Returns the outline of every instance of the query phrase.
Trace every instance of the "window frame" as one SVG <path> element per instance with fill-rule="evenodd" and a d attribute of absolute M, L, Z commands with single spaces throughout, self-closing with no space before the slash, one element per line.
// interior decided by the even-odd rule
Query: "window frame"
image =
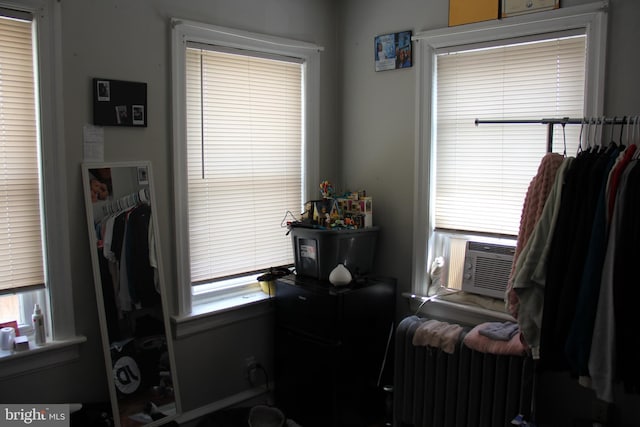
<path fill-rule="evenodd" d="M 276 55 L 299 58 L 304 61 L 303 92 L 304 115 L 303 120 L 303 197 L 309 199 L 316 193 L 315 184 L 319 179 L 319 109 L 320 87 L 320 52 L 324 49 L 315 44 L 254 33 L 174 18 L 171 22 L 172 34 L 173 151 L 175 212 L 176 258 L 177 271 L 178 317 L 188 316 L 196 302 L 192 295 L 191 276 L 190 272 L 187 185 L 186 136 L 186 100 L 185 51 L 188 43 L 212 44 L 224 47 Z M 210 295 L 203 295 L 200 299 L 204 302 L 236 298 L 238 291 L 229 293 L 212 291 Z"/>
<path fill-rule="evenodd" d="M 414 294 L 427 295 L 434 228 L 434 221 L 432 209 L 433 199 L 430 182 L 431 172 L 435 163 L 436 101 L 435 87 L 436 59 L 437 50 L 541 34 L 553 34 L 561 31 L 583 29 L 587 37 L 587 54 L 585 92 L 585 116 L 601 116 L 603 108 L 607 21 L 607 2 L 598 2 L 586 5 L 559 9 L 514 17 L 502 20 L 484 22 L 417 33 L 412 39 L 417 43 L 415 62 L 418 70 L 416 74 L 417 95 L 414 192 L 414 218 L 413 225 L 414 233 L 412 269 L 412 287 Z"/>
<path fill-rule="evenodd" d="M 47 344 L 37 350 L 7 355 L 0 358 L 0 378 L 28 372 L 79 357 L 78 348 L 74 345 L 84 342 L 86 338 L 76 335 L 74 309 L 68 302 L 73 301 L 68 212 L 66 153 L 64 149 L 64 114 L 62 72 L 61 3 L 44 0 L 2 0 L 0 7 L 29 13 L 33 16 L 34 32 L 36 83 L 37 92 L 36 103 L 39 142 L 42 192 L 43 249 L 45 256 L 45 272 L 48 331 Z M 29 307 L 23 307 L 23 311 L 30 312 Z"/>

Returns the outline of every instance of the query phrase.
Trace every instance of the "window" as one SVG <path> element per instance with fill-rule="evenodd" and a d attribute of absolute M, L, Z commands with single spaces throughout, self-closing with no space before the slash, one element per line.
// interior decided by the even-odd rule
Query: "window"
<path fill-rule="evenodd" d="M 284 59 L 253 57 L 242 52 L 234 53 L 212 51 L 206 48 L 187 47 L 187 156 L 189 211 L 189 243 L 192 285 L 220 282 L 227 278 L 293 263 L 289 240 L 279 225 L 286 211 L 299 212 L 302 198 L 302 151 L 301 64 Z"/>
<path fill-rule="evenodd" d="M 74 333 L 73 308 L 67 304 L 71 297 L 71 289 L 67 213 L 65 158 L 61 147 L 62 133 L 61 75 L 59 26 L 59 4 L 37 0 L 4 3 L 4 8 L 0 10 L 0 141 L 0 203 L 3 214 L 0 223 L 0 305 L 1 321 L 16 321 L 24 334 L 30 334 L 30 316 L 36 303 L 40 304 L 49 322 L 46 327 L 47 339 L 59 342 L 82 342 Z M 0 375 L 13 374 L 25 369 L 3 358 Z M 39 353 L 37 362 L 30 364 L 31 368 L 41 367 L 49 363 L 46 353 Z M 75 357 L 75 351 L 67 357 Z"/>
<path fill-rule="evenodd" d="M 476 49 L 437 53 L 436 93 L 437 114 L 435 152 L 435 211 L 434 228 L 514 236 L 518 233 L 523 196 L 547 148 L 545 127 L 538 124 L 474 126 L 475 119 L 506 119 L 560 117 L 582 117 L 584 108 L 585 48 L 585 35 L 559 36 L 540 40 Z M 566 139 L 568 153 L 576 154 L 579 128 L 569 126 L 563 136 L 561 127 L 556 126 L 553 151 L 563 153 Z"/>
<path fill-rule="evenodd" d="M 43 293 L 34 291 L 44 288 L 44 264 L 43 260 L 40 197 L 40 186 L 36 116 L 35 84 L 33 70 L 32 20 L 27 16 L 23 19 L 12 16 L 3 15 L 0 20 L 0 124 L 2 131 L 0 135 L 0 166 L 0 210 L 3 214 L 0 219 L 0 293 L 6 295 L 1 299 L 2 309 L 1 322 L 16 320 L 22 331 L 27 332 L 29 324 L 28 302 L 33 302 L 32 296 Z"/>
<path fill-rule="evenodd" d="M 414 291 L 425 295 L 428 290 L 428 271 L 431 261 L 441 255 L 445 260 L 444 283 L 459 289 L 466 241 L 476 239 L 515 244 L 525 195 L 530 182 L 547 150 L 547 127 L 540 124 L 475 124 L 475 120 L 507 120 L 579 117 L 600 112 L 604 26 L 603 12 L 566 9 L 562 11 L 552 11 L 491 24 L 429 32 L 417 35 L 422 60 L 421 87 L 421 125 L 419 164 L 416 184 L 419 189 L 417 203 L 420 215 L 415 222 L 420 233 L 414 248 L 419 255 L 414 265 Z M 553 127 L 553 151 L 573 156 L 577 152 L 580 126 Z"/>
<path fill-rule="evenodd" d="M 306 181 L 317 168 L 311 154 L 317 150 L 315 120 L 317 98 L 314 94 L 318 51 L 316 46 L 243 33 L 227 29 L 181 22 L 174 30 L 174 65 L 180 74 L 173 85 L 178 97 L 175 106 L 177 129 L 174 142 L 176 157 L 176 190 L 182 200 L 177 206 L 179 250 L 181 286 L 188 289 L 190 296 L 183 291 L 184 307 L 187 311 L 191 300 L 219 298 L 256 283 L 256 276 L 270 267 L 293 264 L 293 256 L 290 239 L 282 225 L 288 212 L 298 215 L 311 190 L 305 188 Z"/>

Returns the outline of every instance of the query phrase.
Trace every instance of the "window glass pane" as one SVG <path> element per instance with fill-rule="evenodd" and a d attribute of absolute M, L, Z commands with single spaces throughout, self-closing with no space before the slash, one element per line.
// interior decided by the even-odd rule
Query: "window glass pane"
<path fill-rule="evenodd" d="M 188 48 L 186 55 L 188 196 L 191 279 L 193 284 L 292 263 L 291 242 L 281 224 L 287 210 L 296 213 L 301 210 L 302 190 L 302 65 L 297 63 L 216 51 Z"/>
<path fill-rule="evenodd" d="M 0 322 L 4 322 L 15 321 L 20 318 L 20 303 L 18 295 L 13 294 L 11 295 L 6 295 L 0 296 Z"/>
<path fill-rule="evenodd" d="M 435 196 L 435 228 L 516 236 L 518 232 L 522 207 L 527 188 L 547 149 L 547 127 L 541 124 L 493 125 L 475 126 L 475 119 L 535 119 L 583 116 L 584 102 L 586 43 L 583 35 L 491 48 L 444 53 L 437 56 L 437 118 Z M 576 155 L 580 126 L 567 126 L 564 134 L 561 126 L 555 126 L 553 151 L 563 153 L 565 139 L 567 155 Z"/>
<path fill-rule="evenodd" d="M 20 288 L 42 287 L 44 283 L 44 276 L 41 226 L 39 152 L 35 108 L 35 92 L 31 22 L 0 17 L 0 213 L 0 288 L 0 292 L 13 292 Z"/>

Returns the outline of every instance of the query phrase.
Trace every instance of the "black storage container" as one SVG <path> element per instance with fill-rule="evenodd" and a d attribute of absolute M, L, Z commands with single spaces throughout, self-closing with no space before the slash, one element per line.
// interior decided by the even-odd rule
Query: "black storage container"
<path fill-rule="evenodd" d="M 379 227 L 370 227 L 358 229 L 320 229 L 300 227 L 292 227 L 291 233 L 294 255 L 295 268 L 298 275 L 327 281 L 332 270 L 339 264 L 344 264 L 354 277 L 365 275 L 372 271 Z"/>

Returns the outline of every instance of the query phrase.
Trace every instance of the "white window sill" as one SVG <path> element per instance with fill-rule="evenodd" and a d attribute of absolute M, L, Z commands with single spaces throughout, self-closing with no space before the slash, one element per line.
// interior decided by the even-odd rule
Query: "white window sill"
<path fill-rule="evenodd" d="M 172 316 L 172 323 L 174 338 L 179 339 L 195 334 L 212 330 L 235 322 L 253 317 L 265 315 L 271 312 L 269 301 L 272 296 L 262 291 L 260 287 L 256 285 L 208 299 L 204 299 L 194 302 L 191 313 L 181 316 Z"/>
<path fill-rule="evenodd" d="M 31 338 L 29 342 L 29 350 L 13 351 L 0 350 L 0 378 L 8 378 L 20 375 L 28 374 L 38 370 L 74 360 L 79 358 L 79 344 L 86 342 L 86 337 L 75 337 L 56 341 L 48 341 L 44 346 L 36 346 Z"/>
<path fill-rule="evenodd" d="M 517 321 L 506 311 L 504 301 L 498 299 L 465 293 L 466 292 L 460 292 L 456 294 L 440 295 L 429 297 L 407 293 L 403 293 L 403 296 L 409 299 L 409 303 L 412 311 L 437 319 L 468 325 L 475 325 L 486 322 L 500 321 L 501 322 L 509 321 L 513 322 Z"/>

